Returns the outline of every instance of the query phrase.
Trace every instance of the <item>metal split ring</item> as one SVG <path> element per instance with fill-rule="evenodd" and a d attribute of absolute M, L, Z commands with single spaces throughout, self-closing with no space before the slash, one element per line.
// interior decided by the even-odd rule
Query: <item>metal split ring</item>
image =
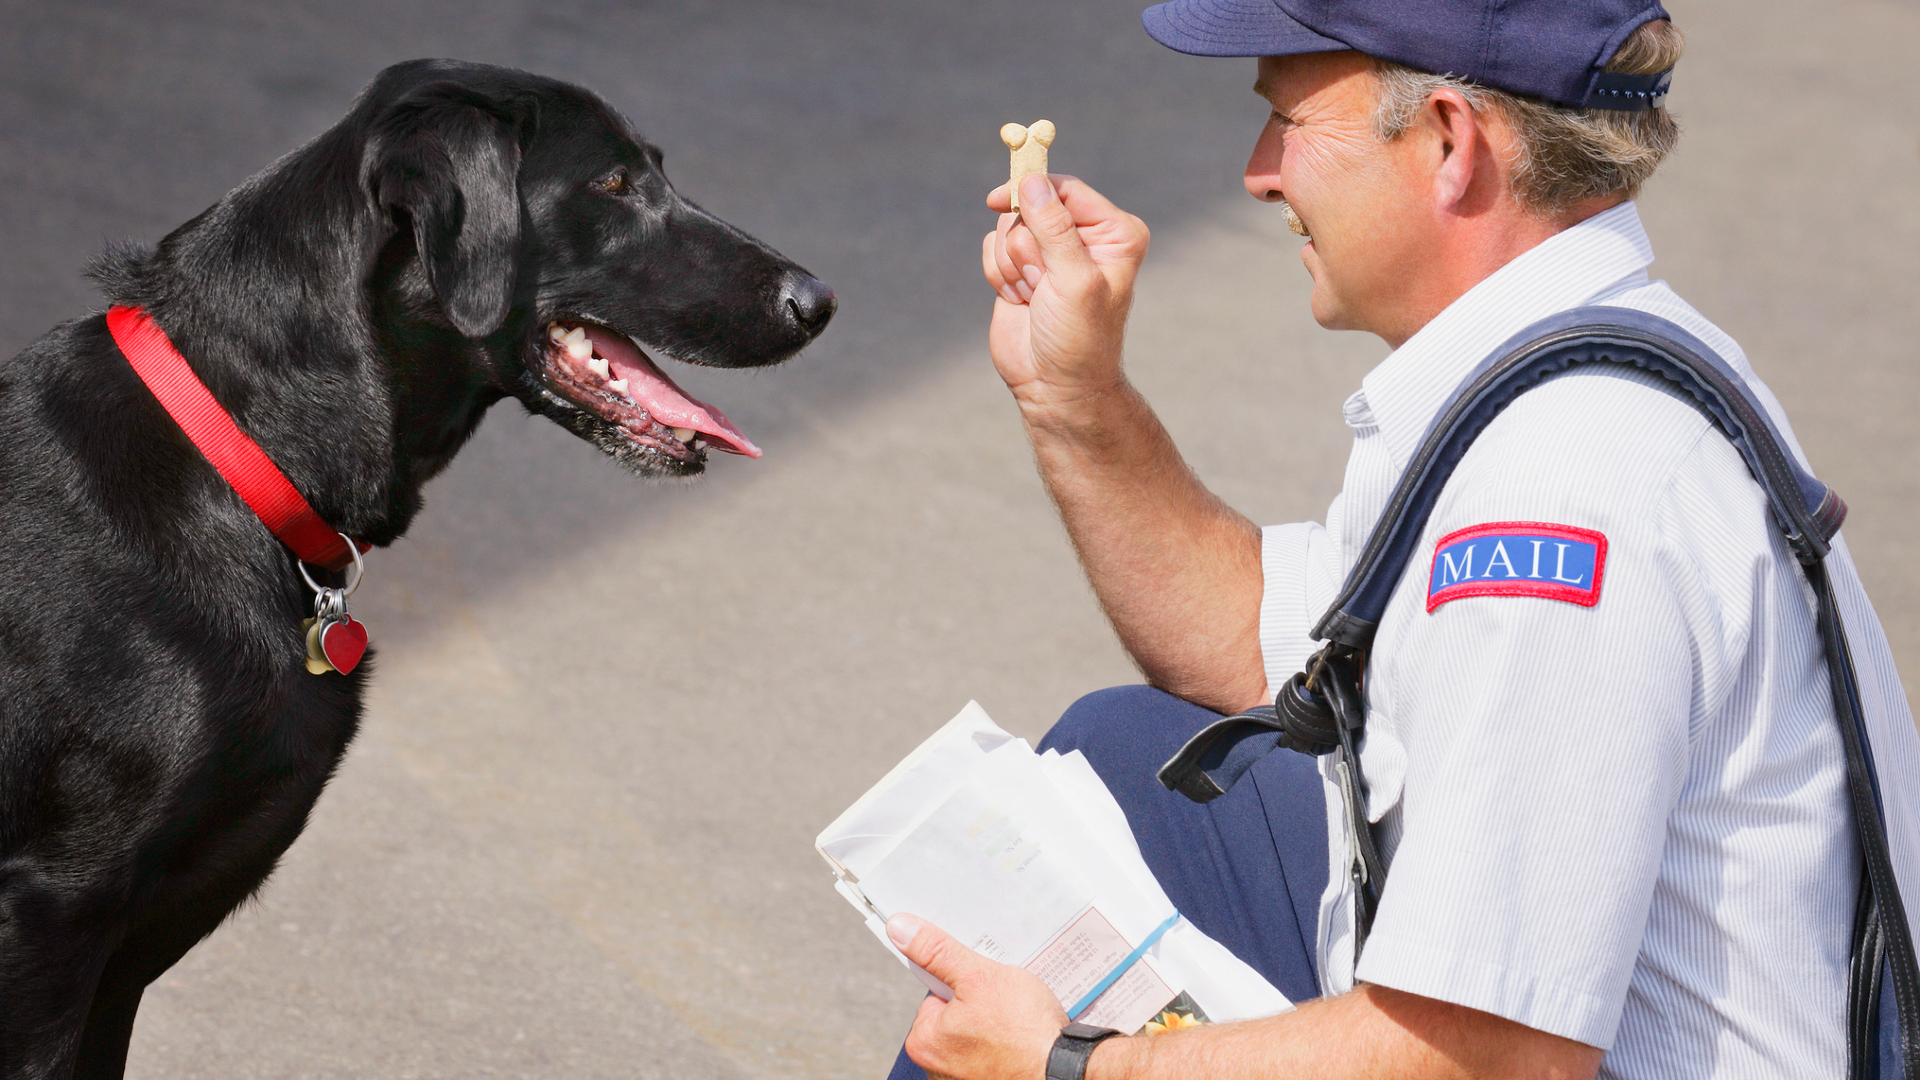
<path fill-rule="evenodd" d="M 340 593 L 343 597 L 352 595 L 358 588 L 364 575 L 364 565 L 358 545 L 344 534 L 338 534 L 346 544 L 353 560 L 352 571 L 348 576 L 347 584 L 343 588 L 334 590 L 317 583 L 309 573 L 304 561 L 296 560 L 302 575 L 309 587 L 317 593 L 332 591 Z"/>
<path fill-rule="evenodd" d="M 315 619 L 322 620 L 345 617 L 347 613 L 347 603 L 343 590 L 327 588 L 317 591 L 315 606 Z"/>

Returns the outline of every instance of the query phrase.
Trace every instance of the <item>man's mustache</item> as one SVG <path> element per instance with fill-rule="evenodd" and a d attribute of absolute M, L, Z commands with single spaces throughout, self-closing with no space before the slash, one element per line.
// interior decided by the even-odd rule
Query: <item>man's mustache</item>
<path fill-rule="evenodd" d="M 1284 216 L 1290 230 L 1297 235 L 1311 239 L 1311 234 L 1301 219 L 1288 202 L 1282 198 L 1278 204 L 1280 209 Z"/>

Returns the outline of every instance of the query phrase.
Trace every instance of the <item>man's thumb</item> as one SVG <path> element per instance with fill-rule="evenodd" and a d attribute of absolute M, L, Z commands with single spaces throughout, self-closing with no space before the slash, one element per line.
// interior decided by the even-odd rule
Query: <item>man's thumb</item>
<path fill-rule="evenodd" d="M 1059 197 L 1049 176 L 1034 174 L 1022 179 L 1020 186 L 1020 217 L 1035 238 L 1049 273 L 1070 269 L 1077 270 L 1087 267 L 1091 261 L 1072 219 L 1071 213 Z"/>
<path fill-rule="evenodd" d="M 950 987 L 954 987 L 978 966 L 981 957 L 938 928 L 913 915 L 902 913 L 891 916 L 886 925 L 888 936 L 901 951 L 917 965 Z"/>

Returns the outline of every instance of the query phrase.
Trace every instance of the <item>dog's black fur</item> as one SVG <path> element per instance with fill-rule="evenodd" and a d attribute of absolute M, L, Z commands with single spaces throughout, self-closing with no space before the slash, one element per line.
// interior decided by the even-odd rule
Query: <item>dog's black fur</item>
<path fill-rule="evenodd" d="M 662 174 L 659 153 L 594 95 L 526 72 L 447 61 L 414 61 L 382 72 L 339 125 L 264 171 L 149 250 L 110 251 L 93 269 L 112 301 L 145 306 L 228 410 L 335 529 L 381 546 L 402 535 L 421 506 L 421 485 L 447 464 L 494 402 L 514 396 L 644 473 L 686 475 L 703 467 L 701 448 L 640 440 L 545 377 L 550 320 L 599 323 L 682 360 L 725 367 L 775 364 L 811 341 L 834 311 L 832 292 L 780 255 L 679 198 Z M 308 673 L 301 625 L 314 604 L 293 560 L 163 411 L 94 316 L 63 324 L 0 367 L 0 1077 L 119 1077 L 142 990 L 258 888 L 296 836 L 356 729 L 368 664 L 348 675 Z"/>

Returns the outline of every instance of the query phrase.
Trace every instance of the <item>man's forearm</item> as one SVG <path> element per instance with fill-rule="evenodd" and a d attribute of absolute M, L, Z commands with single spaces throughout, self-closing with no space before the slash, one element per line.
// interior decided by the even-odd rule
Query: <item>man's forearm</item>
<path fill-rule="evenodd" d="M 1347 1045 L 1355 1040 L 1355 1024 L 1340 1022 L 1340 1014 L 1353 1011 L 1343 999 L 1308 1002 L 1296 1011 L 1266 1019 L 1210 1026 L 1162 1035 L 1108 1040 L 1097 1046 L 1086 1073 L 1087 1080 L 1193 1080 L 1269 1080 L 1276 1077 L 1298 1080 L 1371 1075 L 1364 1067 L 1375 1054 L 1374 1048 Z"/>
<path fill-rule="evenodd" d="M 1596 1075 L 1602 1055 L 1598 1049 L 1528 1028 L 1497 1016 L 1385 988 L 1367 986 L 1333 999 L 1309 1002 L 1293 1012 L 1262 1020 L 1213 1026 L 1155 1036 L 1105 1040 L 1094 1050 L 1086 1080 L 1270 1080 L 1276 1076 L 1294 1080 L 1395 1076 L 1440 1080 L 1493 1077 L 1533 1080 L 1588 1080 Z"/>
<path fill-rule="evenodd" d="M 1122 642 L 1152 684 L 1200 704 L 1231 713 L 1264 700 L 1266 680 L 1257 637 L 1262 580 L 1260 530 L 1209 492 L 1191 471 L 1149 405 L 1124 379 L 1108 390 L 1070 403 L 1021 404 L 1043 480 L 1057 505 L 1091 583 Z"/>

